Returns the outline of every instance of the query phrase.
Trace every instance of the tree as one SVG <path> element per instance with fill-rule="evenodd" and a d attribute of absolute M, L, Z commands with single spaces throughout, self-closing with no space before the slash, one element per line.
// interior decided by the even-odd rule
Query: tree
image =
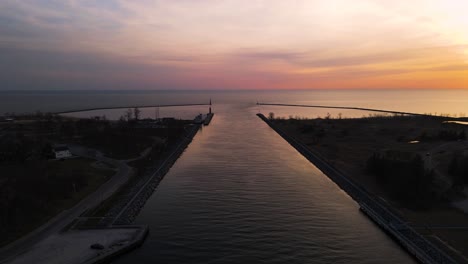
<path fill-rule="evenodd" d="M 133 116 L 133 112 L 132 109 L 129 108 L 129 110 L 128 108 L 124 114 L 126 118 L 127 121 L 130 121 L 131 120 Z"/>
<path fill-rule="evenodd" d="M 466 135 L 465 130 L 462 130 L 458 135 L 458 139 L 461 140 L 466 140 Z"/>
<path fill-rule="evenodd" d="M 141 111 L 137 106 L 135 109 L 134 107 L 133 113 L 134 111 L 134 116 L 135 120 L 139 120 L 141 112 Z"/>
<path fill-rule="evenodd" d="M 452 175 L 453 184 L 462 187 L 463 185 L 468 183 L 468 156 L 457 152 L 454 152 L 451 160 L 448 167 L 448 172 L 451 177 Z"/>
<path fill-rule="evenodd" d="M 275 114 L 272 112 L 270 112 L 268 116 L 269 119 L 271 120 L 275 119 Z"/>
<path fill-rule="evenodd" d="M 402 158 L 398 155 L 387 153 L 383 154 L 375 153 L 367 160 L 367 170 L 376 177 L 377 182 L 393 197 L 406 205 L 419 207 L 428 205 L 433 198 L 432 192 L 434 172 L 425 170 L 423 160 L 420 155 L 416 155 L 411 158 Z"/>

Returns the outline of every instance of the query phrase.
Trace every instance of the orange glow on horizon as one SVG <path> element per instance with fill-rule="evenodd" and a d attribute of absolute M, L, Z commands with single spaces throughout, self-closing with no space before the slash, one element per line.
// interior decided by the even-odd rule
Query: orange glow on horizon
<path fill-rule="evenodd" d="M 132 89 L 304 89 L 329 88 L 468 88 L 468 20 L 466 14 L 468 2 L 456 0 L 419 0 L 407 1 L 341 0 L 315 1 L 299 0 L 292 3 L 278 0 L 245 2 L 229 0 L 171 1 L 136 1 L 124 0 L 90 4 L 66 1 L 50 4 L 46 1 L 20 3 L 9 1 L 0 2 L 0 18 L 11 23 L 5 26 L 0 41 L 0 52 L 4 53 L 8 72 L 1 79 L 5 89 L 30 89 L 40 84 L 39 88 Z M 28 14 L 21 17 L 14 14 Z M 80 15 L 70 17 L 71 13 Z"/>

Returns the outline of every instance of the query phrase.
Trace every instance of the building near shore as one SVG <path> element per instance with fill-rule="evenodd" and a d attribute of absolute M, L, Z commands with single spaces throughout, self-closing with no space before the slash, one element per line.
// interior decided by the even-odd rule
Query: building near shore
<path fill-rule="evenodd" d="M 10 117 L 0 117 L 0 123 L 12 123 L 16 120 L 14 118 Z"/>
<path fill-rule="evenodd" d="M 59 144 L 61 145 L 54 145 L 53 147 L 53 151 L 56 159 L 60 160 L 63 159 L 71 158 L 72 156 L 72 155 L 67 145 Z"/>

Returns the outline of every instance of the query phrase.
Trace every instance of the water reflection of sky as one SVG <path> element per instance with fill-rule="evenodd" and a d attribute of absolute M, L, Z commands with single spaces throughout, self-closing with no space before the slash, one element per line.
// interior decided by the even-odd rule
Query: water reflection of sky
<path fill-rule="evenodd" d="M 467 115 L 468 95 L 468 90 L 384 90 L 380 91 L 358 90 L 313 90 L 309 91 L 66 91 L 44 92 L 0 92 L 0 112 L 17 112 L 15 113 L 42 111 L 64 111 L 72 109 L 83 109 L 87 108 L 144 105 L 171 104 L 208 103 L 211 97 L 214 108 L 227 104 L 243 104 L 255 107 L 255 102 L 313 105 L 358 107 L 421 113 L 447 113 L 452 115 L 463 116 Z M 323 116 L 329 113 L 334 116 L 341 112 L 345 117 L 361 117 L 363 112 L 350 110 L 283 108 L 276 107 L 271 110 L 281 116 L 306 116 L 310 117 Z M 178 114 L 185 112 L 193 114 L 193 109 L 183 107 L 183 109 L 167 108 L 171 113 Z M 121 116 L 125 109 L 119 109 L 106 112 L 106 115 L 113 118 Z M 154 109 L 143 109 L 145 115 L 154 116 Z M 265 108 L 261 111 L 271 111 Z M 195 109 L 195 114 L 201 110 Z M 101 112 L 91 113 L 101 115 Z M 160 114 L 164 114 L 163 109 Z"/>

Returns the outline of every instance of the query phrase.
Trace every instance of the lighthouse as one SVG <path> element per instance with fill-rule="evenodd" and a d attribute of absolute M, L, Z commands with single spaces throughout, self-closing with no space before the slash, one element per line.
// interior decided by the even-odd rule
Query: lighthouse
<path fill-rule="evenodd" d="M 211 105 L 212 105 L 211 98 L 210 99 L 209 106 L 210 104 L 209 110 L 209 114 L 213 113 L 212 112 Z"/>

